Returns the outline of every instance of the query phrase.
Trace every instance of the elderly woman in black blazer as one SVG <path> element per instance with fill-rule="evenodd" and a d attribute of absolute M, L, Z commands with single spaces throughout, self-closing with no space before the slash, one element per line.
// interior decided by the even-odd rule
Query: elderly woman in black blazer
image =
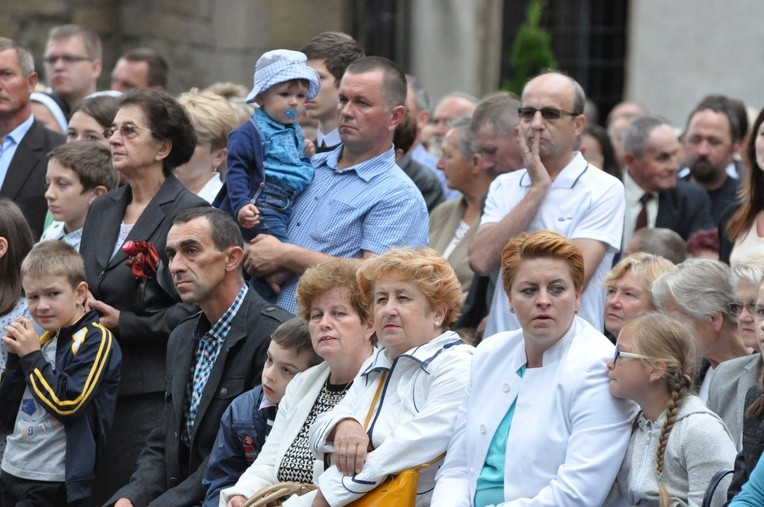
<path fill-rule="evenodd" d="M 171 330 L 195 309 L 191 306 L 182 304 L 170 284 L 162 284 L 146 260 L 137 259 L 130 267 L 128 254 L 123 247 L 130 241 L 143 241 L 153 246 L 161 260 L 166 261 L 164 252 L 167 232 L 175 215 L 183 209 L 207 205 L 206 201 L 188 192 L 172 174 L 174 168 L 190 159 L 196 146 L 196 138 L 192 124 L 182 107 L 169 95 L 155 91 L 135 90 L 123 95 L 114 121 L 105 134 L 110 144 L 114 166 L 122 175 L 127 184 L 97 199 L 92 205 L 84 226 L 80 251 L 85 261 L 86 276 L 92 295 L 88 302 L 101 316 L 101 323 L 113 331 L 123 351 L 121 384 L 111 436 L 98 464 L 93 499 L 99 505 L 117 489 L 128 482 L 147 434 L 161 422 L 165 380 L 165 360 L 167 340 Z"/>

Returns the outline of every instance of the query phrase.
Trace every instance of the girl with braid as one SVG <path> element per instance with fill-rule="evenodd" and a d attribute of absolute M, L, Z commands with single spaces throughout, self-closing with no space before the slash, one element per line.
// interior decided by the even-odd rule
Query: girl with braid
<path fill-rule="evenodd" d="M 616 481 L 623 505 L 699 506 L 710 481 L 718 470 L 732 468 L 736 452 L 736 448 L 722 420 L 707 408 L 693 392 L 693 378 L 695 363 L 694 339 L 688 327 L 672 317 L 650 311 L 626 322 L 619 335 L 614 358 L 608 361 L 611 394 L 616 397 L 635 401 L 642 408 L 634 423 L 630 443 Z M 727 483 L 718 488 L 712 505 L 723 505 Z"/>

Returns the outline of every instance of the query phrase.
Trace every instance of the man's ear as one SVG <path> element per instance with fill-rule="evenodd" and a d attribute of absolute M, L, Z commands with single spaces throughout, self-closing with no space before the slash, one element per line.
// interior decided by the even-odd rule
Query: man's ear
<path fill-rule="evenodd" d="M 233 246 L 226 249 L 226 263 L 225 267 L 226 271 L 231 271 L 239 269 L 243 260 L 244 252 L 242 248 L 237 246 Z"/>
<path fill-rule="evenodd" d="M 396 106 L 392 109 L 391 113 L 391 117 L 390 124 L 391 130 L 395 130 L 398 124 L 404 119 L 406 112 L 405 106 Z"/>

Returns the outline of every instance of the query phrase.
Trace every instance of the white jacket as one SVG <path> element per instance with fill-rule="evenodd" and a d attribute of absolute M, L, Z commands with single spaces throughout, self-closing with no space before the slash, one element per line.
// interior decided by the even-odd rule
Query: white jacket
<path fill-rule="evenodd" d="M 277 478 L 278 468 L 286 452 L 299 433 L 330 373 L 328 365 L 324 362 L 297 375 L 288 385 L 284 396 L 279 404 L 276 419 L 260 453 L 254 462 L 242 475 L 234 486 L 221 490 L 220 507 L 225 507 L 232 496 L 239 495 L 249 497 L 264 487 L 279 482 Z M 323 460 L 316 460 L 314 464 L 314 483 L 323 471 Z"/>
<path fill-rule="evenodd" d="M 353 418 L 363 425 L 383 371 L 389 372 L 368 430 L 374 450 L 369 453 L 362 471 L 354 476 L 343 476 L 335 466 L 328 468 L 319 478 L 320 489 L 331 506 L 342 506 L 360 497 L 383 481 L 387 476 L 432 460 L 444 452 L 454 428 L 459 405 L 469 380 L 469 367 L 474 348 L 463 343 L 456 333 L 449 331 L 423 345 L 410 350 L 391 361 L 382 349 L 371 357 L 362 367 L 360 376 L 352 386 L 345 398 L 330 411 L 319 416 L 311 429 L 311 446 L 316 453 L 333 452 L 333 447 L 326 440 L 335 425 L 344 419 Z M 428 505 L 438 464 L 420 472 L 417 505 Z"/>
<path fill-rule="evenodd" d="M 508 437 L 504 473 L 504 506 L 545 506 L 602 505 L 614 481 L 629 442 L 632 416 L 636 413 L 636 404 L 611 397 L 609 391 L 606 361 L 613 356 L 614 346 L 582 318 L 576 317 L 570 330 L 543 354 L 543 367 L 527 369 L 522 379 L 515 373 L 527 362 L 522 330 L 499 333 L 486 339 L 476 348 L 470 381 L 443 467 L 439 471 L 431 505 L 439 507 L 463 507 L 473 505 L 477 479 L 482 470 L 489 447 L 498 426 L 515 400 L 516 406 Z"/>

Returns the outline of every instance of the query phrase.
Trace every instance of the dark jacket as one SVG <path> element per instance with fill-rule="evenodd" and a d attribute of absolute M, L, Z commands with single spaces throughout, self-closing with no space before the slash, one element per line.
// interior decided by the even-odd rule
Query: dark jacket
<path fill-rule="evenodd" d="M 290 316 L 286 311 L 268 303 L 251 288 L 232 322 L 232 326 L 214 365 L 204 390 L 190 437 L 190 449 L 180 439 L 186 418 L 187 387 L 191 377 L 196 343 L 195 335 L 199 319 L 206 319 L 202 313 L 183 321 L 172 333 L 168 345 L 164 424 L 149 435 L 129 484 L 119 490 L 106 504 L 111 505 L 123 496 L 129 499 L 136 505 L 150 505 L 154 507 L 171 507 L 194 506 L 202 503 L 206 492 L 202 485 L 202 480 L 223 413 L 236 396 L 260 384 L 271 333 Z"/>
<path fill-rule="evenodd" d="M 29 381 L 31 394 L 45 410 L 64 425 L 66 436 L 65 479 L 68 502 L 75 502 L 89 497 L 96 459 L 100 456 L 113 417 L 119 384 L 121 354 L 119 346 L 110 331 L 99 324 L 96 312 L 90 311 L 74 325 L 59 329 L 56 347 L 55 370 L 39 350 L 22 357 L 10 353 L 0 388 L 0 420 L 3 428 L 10 432 L 13 427 L 26 384 Z M 55 333 L 47 332 L 40 338 L 43 344 L 54 338 Z"/>
<path fill-rule="evenodd" d="M 128 255 L 121 249 L 111 258 L 126 208 L 132 197 L 130 186 L 122 186 L 95 200 L 89 211 L 83 230 L 80 252 L 84 260 L 87 281 L 94 297 L 121 311 L 118 328 L 113 331 L 123 351 L 122 380 L 119 396 L 160 392 L 164 391 L 166 346 L 169 335 L 179 322 L 198 310 L 196 306 L 181 303 L 173 289 L 161 286 L 157 277 L 138 281 L 126 265 Z M 166 237 L 175 215 L 188 208 L 209 205 L 206 201 L 187 191 L 175 176 L 169 176 L 135 223 L 127 239 L 148 241 L 153 244 L 165 266 L 168 260 L 165 254 Z"/>
<path fill-rule="evenodd" d="M 220 427 L 208 463 L 203 482 L 206 493 L 204 507 L 218 507 L 220 499 L 220 493 L 223 489 L 234 485 L 245 470 L 252 464 L 259 454 L 276 416 L 277 406 L 270 406 L 260 410 L 260 406 L 264 399 L 263 389 L 261 385 L 240 395 L 231 403 L 224 413 L 220 422 Z"/>
<path fill-rule="evenodd" d="M 437 206 L 445 201 L 443 189 L 440 182 L 433 172 L 423 165 L 413 159 L 411 150 L 397 161 L 397 165 L 407 174 L 421 192 L 426 203 L 428 212 L 430 212 Z"/>
<path fill-rule="evenodd" d="M 696 232 L 715 228 L 711 215 L 711 202 L 707 192 L 703 187 L 678 179 L 676 187 L 659 193 L 658 202 L 658 211 L 655 224 L 655 228 L 668 228 L 678 233 L 685 241 Z"/>
<path fill-rule="evenodd" d="M 764 418 L 750 418 L 744 415 L 742 440 L 743 446 L 742 451 L 738 453 L 735 461 L 733 478 L 728 491 L 727 498 L 730 500 L 741 491 L 742 487 L 748 480 L 751 473 L 755 467 L 764 449 Z M 745 410 L 747 411 L 751 404 L 760 397 L 764 396 L 764 392 L 760 391 L 758 386 L 752 386 L 747 392 L 745 400 Z"/>
<path fill-rule="evenodd" d="M 41 235 L 47 211 L 47 201 L 44 195 L 47 187 L 45 181 L 47 166 L 47 154 L 55 147 L 65 142 L 66 138 L 60 134 L 47 129 L 38 121 L 34 120 L 29 130 L 17 147 L 13 158 L 10 163 L 7 174 L 0 190 L 0 197 L 5 197 L 15 202 L 21 209 L 23 214 L 30 226 L 34 238 L 38 239 Z"/>

